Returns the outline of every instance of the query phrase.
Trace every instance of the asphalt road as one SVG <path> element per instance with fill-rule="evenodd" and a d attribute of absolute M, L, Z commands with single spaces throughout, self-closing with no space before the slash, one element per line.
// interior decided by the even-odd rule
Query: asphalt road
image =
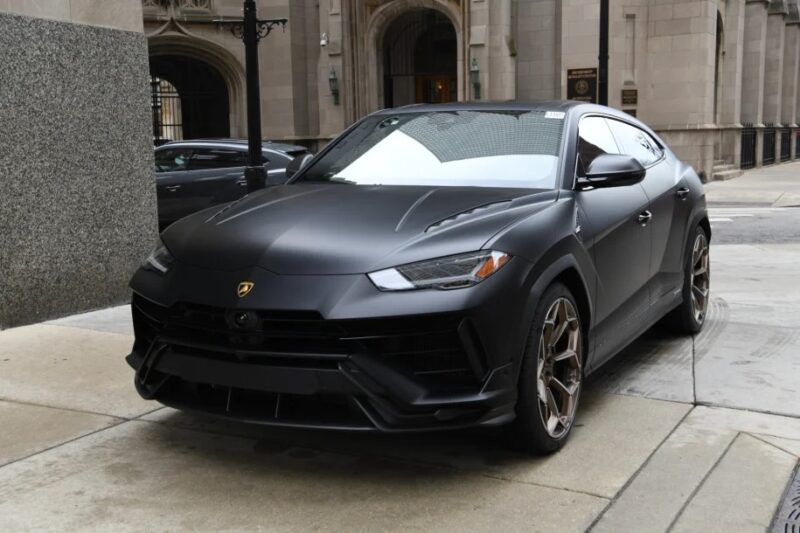
<path fill-rule="evenodd" d="M 739 205 L 735 206 L 711 205 L 709 209 L 713 238 L 711 243 L 716 245 L 731 244 L 784 244 L 800 242 L 800 207 L 772 207 Z"/>

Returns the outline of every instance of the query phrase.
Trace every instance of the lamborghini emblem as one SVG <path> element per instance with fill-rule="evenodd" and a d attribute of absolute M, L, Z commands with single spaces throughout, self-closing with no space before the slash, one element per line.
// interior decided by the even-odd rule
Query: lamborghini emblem
<path fill-rule="evenodd" d="M 242 281 L 238 286 L 237 291 L 237 295 L 241 298 L 247 296 L 252 290 L 254 286 L 254 283 L 250 281 Z"/>

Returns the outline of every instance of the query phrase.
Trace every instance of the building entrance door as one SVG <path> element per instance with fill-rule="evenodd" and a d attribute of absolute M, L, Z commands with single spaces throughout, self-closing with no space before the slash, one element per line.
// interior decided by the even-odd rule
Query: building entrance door
<path fill-rule="evenodd" d="M 403 14 L 390 24 L 384 37 L 383 51 L 384 65 L 384 95 L 386 107 L 395 107 L 417 103 L 441 103 L 457 101 L 457 42 L 456 31 L 452 23 L 445 15 L 434 9 L 420 9 Z"/>
<path fill-rule="evenodd" d="M 447 75 L 421 75 L 416 77 L 416 103 L 443 103 L 455 101 L 457 92 L 455 76 Z"/>

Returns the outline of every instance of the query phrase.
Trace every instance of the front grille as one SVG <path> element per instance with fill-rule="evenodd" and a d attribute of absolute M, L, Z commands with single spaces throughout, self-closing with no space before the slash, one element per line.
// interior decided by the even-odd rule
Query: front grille
<path fill-rule="evenodd" d="M 325 320 L 319 313 L 311 311 L 274 311 L 234 310 L 180 302 L 167 309 L 135 295 L 133 302 L 134 325 L 140 349 L 145 350 L 155 338 L 198 357 L 225 359 L 235 358 L 239 362 L 267 365 L 333 369 L 350 355 L 361 354 L 376 357 L 390 366 L 414 375 L 424 382 L 439 387 L 473 386 L 479 381 L 465 353 L 458 332 L 463 317 L 449 314 L 350 320 Z M 247 312 L 247 320 L 242 320 L 243 326 L 236 323 L 236 316 Z"/>

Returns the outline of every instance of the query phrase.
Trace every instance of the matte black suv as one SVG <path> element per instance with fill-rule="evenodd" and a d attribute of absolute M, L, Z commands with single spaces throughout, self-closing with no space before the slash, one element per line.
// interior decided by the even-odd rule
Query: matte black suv
<path fill-rule="evenodd" d="M 235 200 L 246 193 L 246 183 L 244 177 L 244 169 L 247 163 L 247 141 L 238 139 L 198 139 L 187 141 L 172 141 L 155 149 L 155 167 L 158 199 L 159 225 L 163 228 L 183 217 L 205 208 Z M 268 173 L 267 184 L 280 184 L 286 181 L 286 167 L 293 158 L 307 153 L 307 149 L 301 146 L 268 142 L 262 144 L 262 159 Z"/>

